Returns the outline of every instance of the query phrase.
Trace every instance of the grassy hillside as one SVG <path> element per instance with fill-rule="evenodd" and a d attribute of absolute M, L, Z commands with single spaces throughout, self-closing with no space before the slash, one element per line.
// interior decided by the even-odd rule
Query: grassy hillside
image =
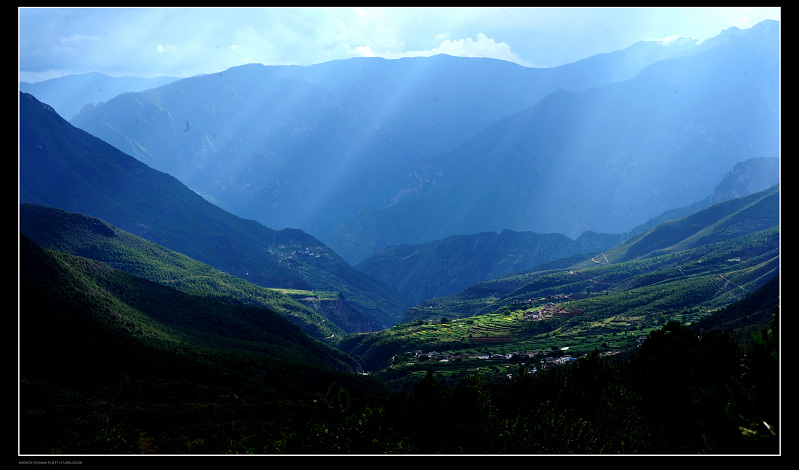
<path fill-rule="evenodd" d="M 741 298 L 777 276 L 779 272 L 779 257 L 774 251 L 776 234 L 762 236 L 764 255 L 747 261 L 746 266 L 723 257 L 705 257 L 695 265 L 665 266 L 667 258 L 656 258 L 649 266 L 629 261 L 613 269 L 599 268 L 570 273 L 549 273 L 498 298 L 467 300 L 438 299 L 440 303 L 418 308 L 428 318 L 407 322 L 378 333 L 351 335 L 339 344 L 340 348 L 356 357 L 365 369 L 375 371 L 391 368 L 382 376 L 397 377 L 423 373 L 428 368 L 439 370 L 449 369 L 460 374 L 477 368 L 487 372 L 503 372 L 514 365 L 504 358 L 514 355 L 525 358 L 523 362 L 530 367 L 563 348 L 568 348 L 568 354 L 577 357 L 596 349 L 603 353 L 612 353 L 636 347 L 641 338 L 670 321 L 677 321 L 689 325 L 705 319 L 718 309 Z M 421 365 L 413 350 L 442 353 L 438 360 L 462 359 L 458 364 L 430 361 Z M 506 356 L 500 361 L 465 360 L 494 355 Z M 681 275 L 679 269 L 690 270 L 691 274 Z"/>
<path fill-rule="evenodd" d="M 42 247 L 101 261 L 113 267 L 177 289 L 183 292 L 227 303 L 253 305 L 274 311 L 298 326 L 305 333 L 319 339 L 343 335 L 344 331 L 333 322 L 278 289 L 269 289 L 232 276 L 188 257 L 116 228 L 98 219 L 61 210 L 28 204 L 20 204 L 20 231 Z M 311 295 L 319 296 L 331 294 L 309 292 L 306 296 Z"/>
<path fill-rule="evenodd" d="M 435 369 L 451 368 L 461 374 L 480 366 L 476 356 L 511 355 L 524 356 L 526 365 L 534 366 L 552 351 L 566 348 L 575 357 L 594 350 L 611 353 L 635 347 L 641 337 L 670 321 L 692 324 L 753 292 L 780 274 L 780 236 L 778 223 L 779 193 L 776 187 L 752 196 L 718 204 L 686 218 L 660 225 L 604 255 L 562 266 L 533 271 L 475 285 L 456 295 L 430 300 L 410 310 L 402 324 L 378 333 L 353 335 L 344 339 L 338 346 L 356 357 L 366 370 L 378 371 L 395 378 L 423 373 L 410 351 L 447 353 L 438 360 L 462 359 L 459 365 L 436 361 Z M 501 368 L 510 364 L 503 360 Z"/>
<path fill-rule="evenodd" d="M 52 400 L 93 399 L 156 401 L 235 401 L 299 399 L 324 391 L 333 381 L 344 381 L 358 388 L 353 371 L 357 365 L 346 355 L 306 335 L 284 318 L 266 309 L 247 305 L 223 303 L 177 290 L 113 268 L 102 262 L 41 248 L 21 234 L 20 247 L 20 370 L 22 406 L 37 403 L 38 399 Z"/>
<path fill-rule="evenodd" d="M 604 258 L 594 262 L 615 262 L 646 258 L 698 246 L 706 245 L 742 234 L 779 226 L 780 214 L 780 197 L 779 184 L 747 196 L 723 201 L 681 218 L 664 222 L 639 234 L 625 243 L 605 252 Z M 592 265 L 588 260 L 578 266 L 585 267 Z"/>

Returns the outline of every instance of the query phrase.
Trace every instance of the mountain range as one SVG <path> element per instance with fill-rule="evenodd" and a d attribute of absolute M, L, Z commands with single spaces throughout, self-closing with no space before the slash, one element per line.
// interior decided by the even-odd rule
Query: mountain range
<path fill-rule="evenodd" d="M 395 324 L 413 302 L 391 288 L 353 268 L 318 240 L 298 229 L 272 230 L 255 221 L 240 218 L 214 206 L 171 176 L 153 169 L 100 140 L 74 127 L 64 120 L 50 107 L 27 94 L 20 93 L 20 126 L 19 201 L 70 211 L 98 218 L 121 229 L 193 258 L 231 275 L 265 287 L 315 290 L 334 292 L 354 306 L 352 318 L 340 326 L 346 331 L 373 331 Z"/>
<path fill-rule="evenodd" d="M 66 197 L 63 161 L 20 162 L 21 200 L 93 215 L 169 248 L 203 254 L 197 259 L 262 286 L 339 292 L 352 309 L 344 331 L 367 331 L 394 324 L 408 307 L 425 299 L 454 293 L 472 284 L 560 257 L 605 250 L 649 225 L 694 211 L 720 199 L 709 184 L 743 161 L 771 162 L 758 178 L 748 192 L 772 185 L 779 179 L 778 158 L 751 158 L 779 153 L 778 23 L 768 20 L 746 31 L 732 28 L 701 44 L 683 40 L 674 47 L 646 40 L 618 53 L 600 55 L 554 69 L 529 69 L 501 61 L 440 56 L 400 60 L 366 59 L 338 61 L 307 67 L 247 65 L 209 75 L 174 81 L 137 93 L 143 82 L 113 82 L 132 89 L 103 103 L 91 104 L 71 120 L 149 165 L 190 186 L 178 198 L 204 205 L 189 192 L 201 193 L 207 201 L 255 220 L 240 219 L 223 210 L 226 228 L 217 230 L 191 207 L 191 223 L 179 222 L 168 199 L 146 201 L 139 214 L 88 194 Z M 107 77 L 95 74 L 38 84 L 37 92 L 70 96 L 76 82 L 112 89 Z M 323 259 L 334 260 L 325 267 L 359 286 L 339 286 L 316 268 Z M 118 184 L 96 174 L 78 176 L 100 192 Z M 256 263 L 238 247 L 254 244 L 270 248 Z M 273 231 L 265 221 L 303 227 Z M 172 238 L 201 238 L 186 249 Z M 132 161 L 127 170 L 153 179 Z M 308 234 L 305 228 L 324 235 L 325 242 Z M 236 225 L 234 238 L 226 232 L 230 224 Z M 158 214 L 159 224 L 145 220 Z"/>
<path fill-rule="evenodd" d="M 513 273 L 532 269 L 538 265 L 575 256 L 606 251 L 661 223 L 687 216 L 720 202 L 745 196 L 767 189 L 779 182 L 779 158 L 757 157 L 737 164 L 721 180 L 711 194 L 704 199 L 688 206 L 668 211 L 623 234 L 600 234 L 586 231 L 575 240 L 561 234 L 539 234 L 532 232 L 517 232 L 507 229 L 500 233 L 488 232 L 472 235 L 459 235 L 427 243 L 398 245 L 386 248 L 357 264 L 356 268 L 394 287 L 418 304 L 427 299 L 451 295 L 478 283 L 504 277 Z"/>
<path fill-rule="evenodd" d="M 97 72 L 83 74 L 69 75 L 33 83 L 23 81 L 19 83 L 20 91 L 31 94 L 54 108 L 58 114 L 66 119 L 70 119 L 85 108 L 89 109 L 111 99 L 120 94 L 128 92 L 136 92 L 158 87 L 178 79 L 173 77 L 159 77 L 149 78 L 128 76 L 114 77 Z"/>
<path fill-rule="evenodd" d="M 225 210 L 275 228 L 295 227 L 312 234 L 353 265 L 387 246 L 428 242 L 452 236 L 505 230 L 562 233 L 574 239 L 584 232 L 623 233 L 669 209 L 686 206 L 704 198 L 735 163 L 758 156 L 777 157 L 779 150 L 779 23 L 767 20 L 747 30 L 730 29 L 700 44 L 687 40 L 671 47 L 645 41 L 624 50 L 549 69 L 532 69 L 500 61 L 440 56 L 391 60 L 368 58 L 337 61 L 305 67 L 248 65 L 181 80 L 138 93 L 126 93 L 76 115 L 70 122 L 158 170 L 168 173 Z"/>
<path fill-rule="evenodd" d="M 717 308 L 738 300 L 747 293 L 752 292 L 779 274 L 780 266 L 780 199 L 779 186 L 775 185 L 763 191 L 718 203 L 684 217 L 661 223 L 603 253 L 592 256 L 581 255 L 541 264 L 532 269 L 475 284 L 457 294 L 428 300 L 408 311 L 402 323 L 431 318 L 469 316 L 496 311 L 502 307 L 529 300 L 559 296 L 566 300 L 587 297 L 586 290 L 632 295 L 634 291 L 645 291 L 632 306 L 623 304 L 628 300 L 610 298 L 609 307 L 632 318 L 636 309 L 643 308 L 651 311 L 670 310 L 661 304 L 669 304 L 672 296 L 680 298 L 679 302 L 694 308 L 705 303 L 707 308 Z M 685 286 L 687 279 L 696 281 L 704 277 L 707 284 L 700 289 L 692 289 Z"/>
<path fill-rule="evenodd" d="M 743 32 L 728 31 L 675 58 L 655 62 L 630 79 L 578 92 L 562 89 L 547 95 L 533 106 L 496 121 L 437 159 L 421 177 L 426 183 L 399 204 L 363 212 L 338 226 L 327 244 L 347 259 L 362 259 L 364 238 L 374 247 L 436 240 L 450 235 L 507 229 L 543 233 L 561 233 L 573 238 L 587 230 L 603 233 L 623 233 L 670 209 L 689 205 L 707 196 L 722 176 L 740 161 L 759 156 L 779 156 L 779 38 L 776 23 L 764 23 Z"/>
<path fill-rule="evenodd" d="M 240 66 L 215 74 L 141 85 L 95 74 L 54 80 L 19 95 L 19 447 L 24 454 L 385 453 L 444 452 L 771 453 L 779 449 L 780 156 L 779 23 L 768 21 L 744 31 L 733 28 L 706 42 L 683 41 L 670 48 L 650 41 L 553 69 L 529 69 L 500 61 L 443 56 L 395 60 L 367 58 L 300 67 Z M 119 85 L 114 97 L 95 94 Z M 58 109 L 39 97 L 51 92 Z"/>
<path fill-rule="evenodd" d="M 602 253 L 577 255 L 538 265 L 533 268 L 474 284 L 455 294 L 426 300 L 408 311 L 400 324 L 390 329 L 366 335 L 351 335 L 337 345 L 351 355 L 367 370 L 385 371 L 385 376 L 397 377 L 391 366 L 393 357 L 424 348 L 429 351 L 471 352 L 493 343 L 497 351 L 523 351 L 553 344 L 567 345 L 577 354 L 586 354 L 598 345 L 595 338 L 610 332 L 614 342 L 629 350 L 636 339 L 628 333 L 644 331 L 677 316 L 690 325 L 695 317 L 708 326 L 726 325 L 750 332 L 766 327 L 773 321 L 773 307 L 779 300 L 768 296 L 769 308 L 752 311 L 740 310 L 718 323 L 709 313 L 739 301 L 780 276 L 780 199 L 779 184 L 762 191 L 717 203 L 684 217 L 661 223 Z M 746 333 L 737 335 L 745 342 Z M 539 315 L 551 315 L 544 320 Z"/>

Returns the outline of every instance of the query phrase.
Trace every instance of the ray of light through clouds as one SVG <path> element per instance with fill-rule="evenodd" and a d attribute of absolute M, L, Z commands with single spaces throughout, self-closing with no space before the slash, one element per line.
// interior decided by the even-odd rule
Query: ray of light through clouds
<path fill-rule="evenodd" d="M 111 75 L 158 76 L 182 77 L 217 72 L 250 62 L 271 65 L 306 65 L 340 59 L 367 56 L 391 59 L 414 56 L 428 56 L 441 53 L 458 56 L 495 58 L 533 67 L 551 67 L 627 47 L 641 40 L 667 39 L 679 36 L 705 40 L 732 26 L 747 28 L 765 19 L 779 19 L 780 8 L 705 7 L 699 8 L 484 8 L 462 7 L 436 8 L 336 8 L 310 7 L 302 8 L 19 8 L 19 80 L 34 81 L 70 74 L 98 71 Z"/>

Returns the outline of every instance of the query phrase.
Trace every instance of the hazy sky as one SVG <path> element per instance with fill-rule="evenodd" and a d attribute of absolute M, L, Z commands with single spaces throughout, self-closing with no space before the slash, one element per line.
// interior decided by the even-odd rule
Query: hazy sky
<path fill-rule="evenodd" d="M 595 54 L 623 49 L 638 41 L 682 36 L 705 40 L 730 27 L 748 28 L 765 19 L 780 19 L 780 8 L 729 7 L 675 8 L 486 8 L 464 7 L 438 8 L 311 8 L 19 8 L 19 80 L 32 82 L 69 74 L 97 71 L 112 75 L 185 77 L 205 73 L 213 73 L 246 63 L 305 65 L 360 56 L 397 57 L 442 54 L 498 58 L 533 67 L 551 67 L 579 60 Z"/>

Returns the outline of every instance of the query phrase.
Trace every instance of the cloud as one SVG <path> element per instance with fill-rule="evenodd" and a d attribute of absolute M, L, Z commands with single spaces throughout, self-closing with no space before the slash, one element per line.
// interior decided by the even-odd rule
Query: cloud
<path fill-rule="evenodd" d="M 306 65 L 355 57 L 381 57 L 390 59 L 441 54 L 468 57 L 485 57 L 508 61 L 530 67 L 548 67 L 576 61 L 594 54 L 622 49 L 645 37 L 662 38 L 674 35 L 706 39 L 733 25 L 741 27 L 758 22 L 766 15 L 779 19 L 779 9 L 733 8 L 596 8 L 407 8 L 326 8 L 322 7 L 211 8 L 19 8 L 19 76 L 48 72 L 58 74 L 102 71 L 109 74 L 190 76 L 199 73 L 213 73 L 233 66 L 254 62 L 272 65 Z"/>
<path fill-rule="evenodd" d="M 354 52 L 360 56 L 365 57 L 375 57 L 375 54 L 371 51 L 371 47 L 369 46 L 360 46 L 354 48 Z"/>
<path fill-rule="evenodd" d="M 439 54 L 445 54 L 460 57 L 473 57 L 490 58 L 513 62 L 525 66 L 532 66 L 530 63 L 512 51 L 510 46 L 504 42 L 498 42 L 481 32 L 476 34 L 475 38 L 451 39 L 445 39 L 449 34 L 440 34 L 435 36 L 437 40 L 443 39 L 436 48 L 425 50 L 415 50 L 400 52 L 379 52 L 374 50 L 369 46 L 361 46 L 353 49 L 358 55 L 371 57 L 378 56 L 390 59 L 394 59 L 402 57 L 427 57 Z"/>
<path fill-rule="evenodd" d="M 496 42 L 482 33 L 478 33 L 475 40 L 471 38 L 452 40 L 444 40 L 436 50 L 440 53 L 464 57 L 485 57 L 509 61 L 525 65 L 529 65 L 516 54 L 512 51 L 510 46 L 504 42 Z"/>

